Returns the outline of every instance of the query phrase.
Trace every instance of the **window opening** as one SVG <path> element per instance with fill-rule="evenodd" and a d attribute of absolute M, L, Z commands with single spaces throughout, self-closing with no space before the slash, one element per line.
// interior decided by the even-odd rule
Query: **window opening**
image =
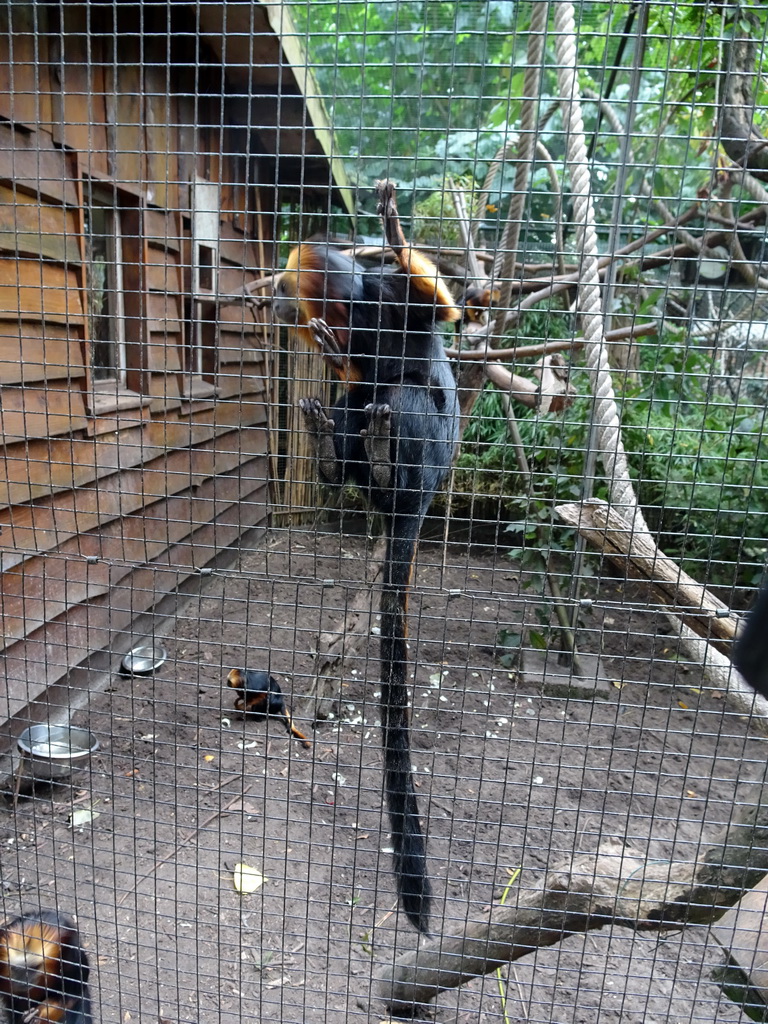
<path fill-rule="evenodd" d="M 122 271 L 121 217 L 113 194 L 86 183 L 84 205 L 84 222 L 86 245 L 87 288 L 92 377 L 95 384 L 112 381 L 122 386 L 126 385 L 127 368 L 124 323 Z"/>

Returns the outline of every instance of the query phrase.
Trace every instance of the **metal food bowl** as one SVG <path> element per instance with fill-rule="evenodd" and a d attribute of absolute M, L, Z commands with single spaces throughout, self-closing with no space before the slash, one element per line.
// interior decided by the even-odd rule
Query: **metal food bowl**
<path fill-rule="evenodd" d="M 168 657 L 166 649 L 162 644 L 147 642 L 134 648 L 123 657 L 121 664 L 121 671 L 128 675 L 149 675 L 153 673 L 163 665 Z"/>
<path fill-rule="evenodd" d="M 51 725 L 46 722 L 29 726 L 18 738 L 17 745 L 26 763 L 25 768 L 29 774 L 38 779 L 53 780 L 69 776 L 73 769 L 84 766 L 90 757 L 99 747 L 99 742 L 88 729 L 67 725 Z"/>

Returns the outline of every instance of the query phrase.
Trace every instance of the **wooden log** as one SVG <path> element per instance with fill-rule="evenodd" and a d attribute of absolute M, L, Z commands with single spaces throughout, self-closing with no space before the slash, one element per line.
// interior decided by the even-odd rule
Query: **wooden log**
<path fill-rule="evenodd" d="M 539 385 L 527 378 L 512 373 L 497 363 L 484 364 L 484 375 L 509 398 L 519 402 L 526 407 L 544 412 L 560 412 L 571 405 L 576 395 L 575 389 L 570 385 L 566 377 L 556 375 L 552 368 L 553 355 L 545 356 L 548 362 L 538 367 L 536 373 L 541 377 Z"/>
<path fill-rule="evenodd" d="M 515 904 L 493 907 L 485 920 L 472 923 L 463 935 L 445 936 L 404 956 L 384 971 L 377 984 L 378 994 L 388 1002 L 395 1012 L 412 1015 L 415 1007 L 432 999 L 441 991 L 458 986 L 538 949 L 556 944 L 568 935 L 597 928 L 612 922 L 639 930 L 715 921 L 768 872 L 768 792 L 764 781 L 749 792 L 722 837 L 710 846 L 697 861 L 660 861 L 635 854 L 625 843 L 603 842 L 596 854 L 575 857 L 565 868 L 550 873 L 542 886 L 534 891 L 516 890 L 518 898 Z"/>
<path fill-rule="evenodd" d="M 596 499 L 583 502 L 557 506 L 556 511 L 563 521 L 574 528 L 629 577 L 644 581 L 661 602 L 674 607 L 682 622 L 728 656 L 741 620 L 721 601 L 704 586 L 685 573 L 674 560 L 663 554 L 648 536 L 635 531 L 625 519 L 605 502 Z"/>
<path fill-rule="evenodd" d="M 515 345 L 509 348 L 499 349 L 490 348 L 468 349 L 447 348 L 446 355 L 450 358 L 456 358 L 463 362 L 508 361 L 570 350 L 577 351 L 583 349 L 585 342 L 583 338 L 573 337 L 573 338 L 545 342 L 534 345 Z M 658 334 L 658 324 L 653 322 L 645 324 L 618 328 L 605 333 L 605 341 L 614 342 L 642 336 Z"/>

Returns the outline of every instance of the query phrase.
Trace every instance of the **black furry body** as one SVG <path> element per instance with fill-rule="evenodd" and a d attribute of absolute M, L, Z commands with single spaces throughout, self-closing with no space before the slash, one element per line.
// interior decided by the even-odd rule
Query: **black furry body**
<path fill-rule="evenodd" d="M 296 268 L 283 293 L 284 312 L 288 314 L 287 288 L 293 288 L 301 326 L 349 390 L 327 413 L 317 398 L 304 399 L 299 403 L 316 448 L 320 478 L 332 485 L 356 484 L 385 521 L 386 551 L 381 602 L 381 705 L 385 795 L 390 820 L 398 891 L 407 917 L 420 932 L 428 933 L 431 890 L 411 766 L 407 668 L 407 603 L 413 565 L 421 527 L 433 498 L 449 472 L 459 436 L 459 409 L 456 385 L 436 322 L 458 320 L 461 314 L 430 260 L 405 243 L 395 208 L 393 186 L 379 183 L 380 208 L 388 241 L 400 265 L 366 269 L 350 257 L 325 247 L 301 247 L 292 265 Z"/>
<path fill-rule="evenodd" d="M 279 684 L 270 674 L 262 670 L 232 669 L 228 675 L 227 684 L 239 693 L 235 701 L 235 708 L 245 716 L 262 722 L 269 717 L 278 718 L 284 725 L 288 734 L 300 740 L 306 749 L 311 749 L 311 741 L 295 727 L 291 714 L 286 706 L 285 699 Z"/>
<path fill-rule="evenodd" d="M 768 698 L 768 583 L 762 588 L 755 605 L 749 614 L 743 631 L 736 643 L 734 654 L 734 663 L 749 684 L 763 697 Z"/>
<path fill-rule="evenodd" d="M 16 918 L 0 929 L 0 995 L 7 1011 L 7 1019 L 14 1024 L 42 1024 L 47 1021 L 62 1024 L 93 1024 L 92 1006 L 88 982 L 90 970 L 87 956 L 81 945 L 78 929 L 72 917 L 52 910 L 45 910 Z"/>
<path fill-rule="evenodd" d="M 373 385 L 357 385 L 328 411 L 327 418 L 333 429 L 319 438 L 320 474 L 329 484 L 355 484 L 364 492 L 371 506 L 385 516 L 386 550 L 381 600 L 381 705 L 384 759 L 384 786 L 392 831 L 395 869 L 400 896 L 407 916 L 418 930 L 428 932 L 430 889 L 427 873 L 425 845 L 420 826 L 410 756 L 407 667 L 407 597 L 420 530 L 430 504 L 449 471 L 458 437 L 459 413 L 455 382 L 440 341 L 437 337 L 433 361 L 418 374 L 402 375 L 395 381 L 378 381 Z M 322 411 L 317 400 L 306 400 L 303 408 L 314 436 L 322 435 Z M 371 464 L 371 438 L 388 449 L 390 486 L 382 486 L 387 460 Z M 332 439 L 336 472 L 329 472 L 330 460 L 323 457 L 323 447 Z M 389 421 L 389 437 L 382 437 L 380 430 L 383 409 Z"/>

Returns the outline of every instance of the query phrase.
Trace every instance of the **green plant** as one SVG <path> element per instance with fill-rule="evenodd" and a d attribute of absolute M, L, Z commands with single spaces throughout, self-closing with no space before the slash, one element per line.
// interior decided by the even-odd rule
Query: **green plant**
<path fill-rule="evenodd" d="M 768 546 L 768 424 L 761 394 L 744 386 L 736 399 L 723 392 L 710 351 L 682 347 L 679 337 L 668 335 L 656 342 L 641 346 L 639 383 L 625 382 L 619 398 L 623 438 L 639 501 L 663 551 L 679 561 L 696 580 L 723 585 L 751 585 L 760 580 Z M 474 498 L 486 496 L 500 500 L 516 541 L 508 553 L 529 573 L 541 572 L 544 559 L 571 550 L 573 533 L 559 526 L 553 516 L 554 504 L 580 499 L 591 401 L 580 397 L 562 416 L 520 411 L 517 422 L 531 469 L 532 487 L 527 486 L 518 470 L 513 447 L 508 439 L 506 419 L 500 393 L 489 387 L 478 401 L 463 442 L 456 473 L 457 487 Z M 599 466 L 595 497 L 609 497 Z M 549 546 L 542 550 L 540 528 L 548 527 Z"/>
<path fill-rule="evenodd" d="M 760 580 L 768 536 L 768 432 L 763 404 L 740 395 L 736 400 L 718 390 L 712 352 L 659 345 L 655 353 L 646 349 L 645 365 L 652 354 L 658 357 L 642 376 L 643 384 L 626 389 L 622 406 L 623 434 L 640 501 L 664 551 L 678 560 L 696 580 L 728 585 L 751 584 Z"/>

